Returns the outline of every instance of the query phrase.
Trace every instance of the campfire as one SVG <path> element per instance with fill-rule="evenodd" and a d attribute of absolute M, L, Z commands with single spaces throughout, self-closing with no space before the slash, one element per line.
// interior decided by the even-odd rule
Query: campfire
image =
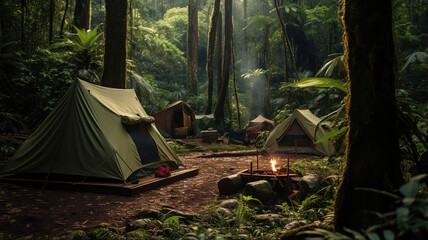
<path fill-rule="evenodd" d="M 253 170 L 253 165 L 251 161 L 250 165 L 250 169 L 246 170 L 240 172 L 241 177 L 249 181 L 260 180 L 283 180 L 289 177 L 293 177 L 297 176 L 296 172 L 290 169 L 289 166 L 289 157 L 287 160 L 287 165 L 281 166 L 281 159 L 272 158 L 271 160 L 270 158 L 270 169 L 259 169 L 257 163 L 257 168 Z"/>
<path fill-rule="evenodd" d="M 277 161 L 274 159 L 272 159 L 270 160 L 272 172 L 273 172 L 275 175 L 278 171 L 276 167 Z"/>

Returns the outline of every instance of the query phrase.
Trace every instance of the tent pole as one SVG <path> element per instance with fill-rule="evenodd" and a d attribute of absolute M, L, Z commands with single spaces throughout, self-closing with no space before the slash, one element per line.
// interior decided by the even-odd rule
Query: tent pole
<path fill-rule="evenodd" d="M 257 158 L 257 170 L 259 170 L 259 154 L 258 149 L 256 146 Z"/>

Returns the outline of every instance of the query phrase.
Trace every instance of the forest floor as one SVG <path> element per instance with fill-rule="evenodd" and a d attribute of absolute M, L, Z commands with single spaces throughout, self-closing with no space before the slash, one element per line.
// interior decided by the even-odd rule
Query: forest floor
<path fill-rule="evenodd" d="M 144 192 L 132 197 L 81 192 L 48 190 L 43 191 L 39 189 L 22 187 L 10 184 L 0 183 L 0 238 L 11 234 L 15 237 L 37 237 L 46 235 L 57 236 L 74 229 L 86 229 L 97 226 L 104 225 L 115 227 L 124 227 L 126 223 L 134 219 L 143 210 L 148 209 L 159 210 L 165 207 L 170 207 L 191 214 L 201 214 L 212 199 L 222 199 L 227 198 L 218 194 L 217 182 L 221 178 L 236 173 L 249 167 L 251 161 L 256 162 L 256 156 L 203 157 L 203 155 L 218 154 L 222 152 L 189 152 L 178 155 L 187 168 L 199 168 L 199 175 L 189 178 L 152 190 Z M 259 156 L 260 169 L 269 169 L 269 156 Z M 299 155 L 299 159 L 308 160 L 312 157 Z M 289 155 L 291 162 L 296 161 L 296 155 Z M 286 155 L 281 159 L 286 159 Z"/>

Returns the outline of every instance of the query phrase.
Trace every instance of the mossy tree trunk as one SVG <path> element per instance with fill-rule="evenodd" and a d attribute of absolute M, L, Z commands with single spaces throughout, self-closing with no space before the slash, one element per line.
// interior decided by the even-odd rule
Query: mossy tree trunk
<path fill-rule="evenodd" d="M 207 58 L 207 62 L 206 67 L 207 71 L 208 91 L 207 107 L 205 111 L 205 114 L 211 114 L 212 112 L 212 102 L 213 92 L 214 74 L 213 70 L 214 66 L 214 57 L 216 34 L 219 14 L 220 6 L 220 0 L 215 0 L 211 16 L 210 22 L 210 26 L 208 35 Z"/>
<path fill-rule="evenodd" d="M 188 21 L 187 44 L 187 89 L 189 93 L 193 96 L 197 96 L 198 84 L 198 71 L 197 73 L 198 67 L 198 0 L 189 0 L 188 11 Z"/>
<path fill-rule="evenodd" d="M 345 64 L 348 70 L 348 82 L 349 90 L 347 107 L 348 125 L 346 159 L 342 182 L 339 187 L 336 199 L 335 226 L 336 231 L 342 231 L 344 227 L 360 230 L 374 224 L 377 218 L 371 211 L 383 213 L 391 210 L 395 200 L 378 193 L 355 189 L 359 188 L 368 188 L 386 191 L 391 191 L 398 188 L 403 182 L 400 166 L 401 161 L 398 142 L 397 125 L 397 111 L 395 97 L 395 64 L 394 45 L 392 27 L 392 13 L 391 0 L 344 0 L 343 5 L 343 11 Z"/>
<path fill-rule="evenodd" d="M 73 25 L 80 29 L 84 28 L 85 30 L 90 29 L 91 25 L 91 0 L 76 0 L 74 15 Z"/>
<path fill-rule="evenodd" d="M 126 61 L 127 51 L 126 47 L 127 31 L 127 12 L 128 4 L 127 0 L 106 0 L 105 3 L 106 12 L 105 21 L 105 45 L 104 64 L 103 75 L 101 81 L 101 85 L 116 88 L 126 88 Z"/>
<path fill-rule="evenodd" d="M 223 124 L 225 119 L 225 111 L 224 111 L 228 90 L 230 70 L 232 50 L 232 36 L 233 32 L 232 13 L 232 0 L 225 0 L 225 6 L 224 4 L 225 12 L 225 38 L 224 43 L 223 66 L 223 70 L 221 80 L 221 87 L 214 114 L 215 116 L 215 121 L 217 125 Z"/>
<path fill-rule="evenodd" d="M 223 12 L 219 11 L 218 21 L 217 25 L 216 46 L 216 64 L 217 68 L 216 72 L 217 88 L 217 100 L 220 93 L 221 84 L 222 66 L 223 60 L 222 56 L 223 44 L 223 30 L 222 26 L 223 24 L 222 17 L 222 13 Z"/>

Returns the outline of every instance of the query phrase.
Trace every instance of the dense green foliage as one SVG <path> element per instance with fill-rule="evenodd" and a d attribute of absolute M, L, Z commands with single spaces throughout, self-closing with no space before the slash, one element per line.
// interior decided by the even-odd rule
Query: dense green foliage
<path fill-rule="evenodd" d="M 77 77 L 97 83 L 102 72 L 103 40 L 89 42 L 90 46 L 80 43 L 74 34 L 66 34 L 66 39 L 59 39 L 61 23 L 64 16 L 64 32 L 76 32 L 72 24 L 75 1 L 70 1 L 67 11 L 64 2 L 55 2 L 53 22 L 55 48 L 50 47 L 48 41 L 48 15 L 49 3 L 25 0 L 23 5 L 16 1 L 2 1 L 1 5 L 0 62 L 2 94 L 1 112 L 12 114 L 5 121 L 13 122 L 18 118 L 30 132 L 46 115 L 65 92 L 69 83 Z M 147 99 L 140 93 L 141 102 L 150 114 L 177 100 L 186 100 L 199 114 L 205 110 L 207 101 L 207 88 L 205 67 L 209 15 L 212 10 L 212 1 L 199 1 L 199 43 L 198 96 L 191 96 L 185 91 L 186 75 L 187 1 L 132 0 L 130 4 L 132 10 L 129 14 L 129 40 L 128 67 L 139 80 L 128 85 L 151 94 Z M 284 119 L 296 108 L 310 108 L 316 115 L 324 115 L 336 109 L 344 95 L 334 89 L 301 89 L 279 88 L 297 81 L 291 62 L 289 52 L 284 56 L 279 22 L 272 1 L 253 1 L 247 3 L 247 19 L 243 19 L 243 1 L 234 1 L 233 6 L 235 48 L 237 65 L 237 85 L 242 115 L 242 126 L 251 118 L 262 113 L 278 121 Z M 340 1 L 327 0 L 323 1 L 283 1 L 281 9 L 295 56 L 300 78 L 323 77 L 344 81 L 346 74 L 343 65 L 342 49 L 341 41 L 342 31 L 338 9 Z M 394 0 L 395 27 L 398 45 L 399 88 L 406 91 L 408 104 L 419 107 L 427 101 L 426 90 L 428 69 L 427 60 L 427 13 L 422 9 L 427 4 L 423 1 L 412 1 Z M 92 26 L 102 24 L 104 19 L 104 0 L 92 2 Z M 234 112 L 236 108 L 234 101 L 228 101 L 233 112 L 227 111 L 226 126 L 237 128 Z M 260 104 L 259 98 L 264 100 L 268 84 L 270 85 L 269 104 Z M 2 132 L 13 132 L 25 130 L 17 124 L 14 128 L 2 128 Z M 256 69 L 264 70 L 264 74 L 252 77 L 245 75 Z M 23 89 L 39 89 L 22 97 Z M 94 41 L 99 34 L 94 28 L 93 33 Z M 214 105 L 218 90 L 214 88 Z M 33 104 L 18 103 L 20 101 L 26 101 Z M 78 36 L 84 33 L 77 30 Z M 231 84 L 229 94 L 233 93 Z M 103 31 L 103 24 L 98 28 Z"/>

